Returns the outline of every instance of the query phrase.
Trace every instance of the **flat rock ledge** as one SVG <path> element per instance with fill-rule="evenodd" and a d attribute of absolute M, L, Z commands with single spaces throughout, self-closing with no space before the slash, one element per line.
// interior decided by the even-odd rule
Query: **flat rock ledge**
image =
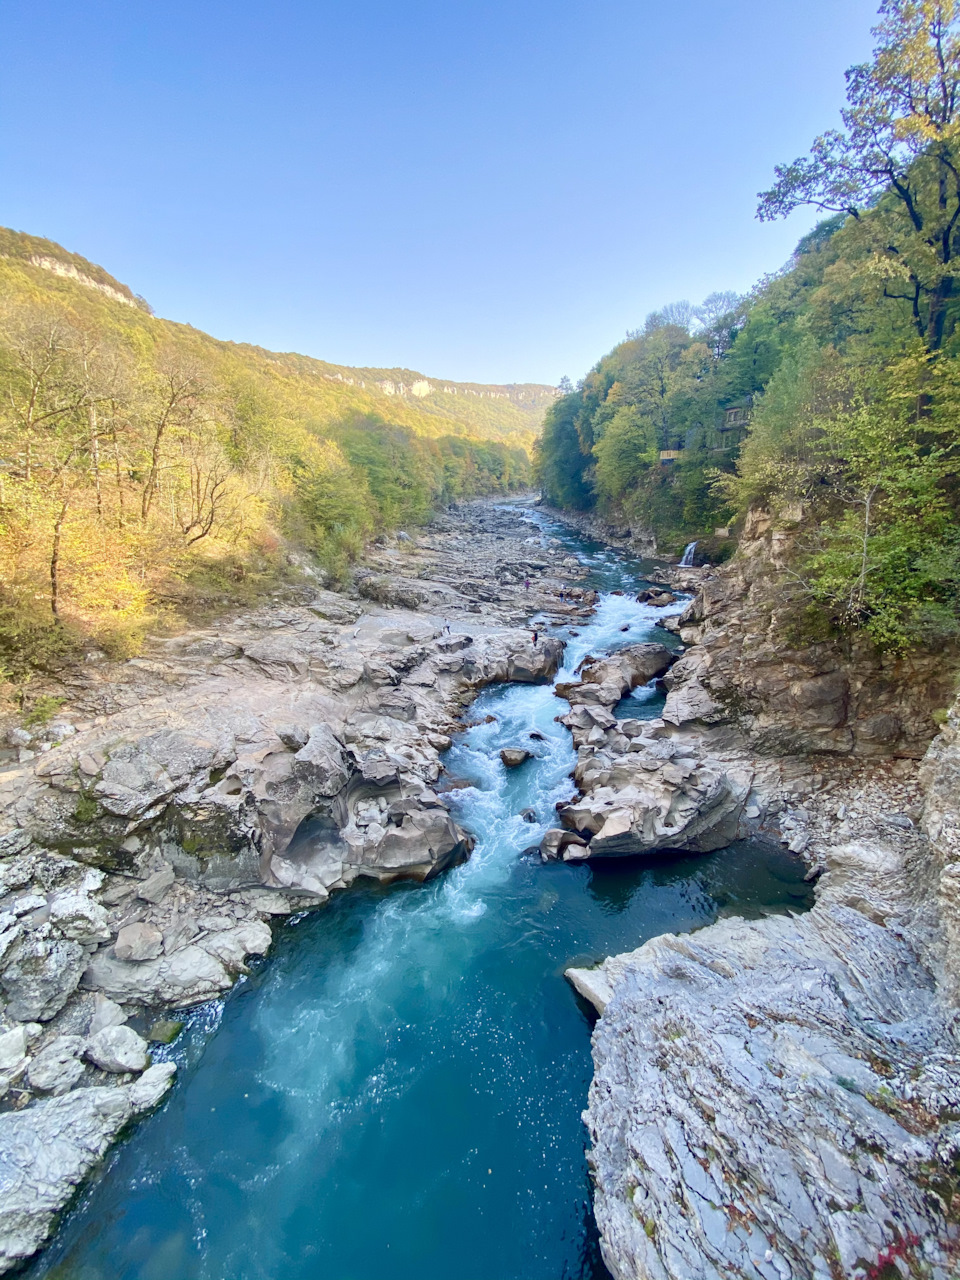
<path fill-rule="evenodd" d="M 80 1184 L 131 1120 L 155 1106 L 170 1087 L 176 1069 L 172 1062 L 149 1067 L 135 1082 L 115 1087 L 84 1088 L 39 1102 L 27 1112 L 10 1112 L 0 1115 L 0 1270 L 6 1270 L 28 1259 L 45 1241 L 55 1216 L 65 1208 Z"/>
<path fill-rule="evenodd" d="M 825 857 L 817 904 L 808 915 L 723 920 L 689 936 L 663 935 L 592 970 L 569 969 L 570 982 L 602 1013 L 593 1038 L 595 1073 L 584 1118 L 591 1139 L 596 1215 L 605 1263 L 616 1280 L 760 1280 L 830 1280 L 916 1276 L 944 1280 L 960 1275 L 960 1236 L 957 1225 L 960 1145 L 960 1056 L 953 1011 L 941 999 L 930 960 L 935 925 L 923 912 L 936 893 L 920 842 L 891 839 L 840 845 Z"/>

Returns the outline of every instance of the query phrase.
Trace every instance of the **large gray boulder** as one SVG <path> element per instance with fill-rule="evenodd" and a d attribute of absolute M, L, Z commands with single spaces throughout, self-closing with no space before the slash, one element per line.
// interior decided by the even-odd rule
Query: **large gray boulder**
<path fill-rule="evenodd" d="M 47 1021 L 61 1010 L 78 984 L 86 963 L 87 953 L 82 945 L 76 941 L 46 936 L 39 932 L 23 936 L 15 943 L 0 972 L 0 987 L 7 1000 L 6 1011 L 10 1017 L 19 1021 Z"/>
<path fill-rule="evenodd" d="M 630 646 L 604 659 L 587 658 L 581 666 L 579 681 L 565 681 L 557 684 L 556 693 L 573 704 L 597 704 L 610 707 L 635 688 L 666 672 L 676 659 L 676 655 L 661 644 L 647 643 Z"/>
<path fill-rule="evenodd" d="M 543 683 L 553 678 L 559 669 L 562 661 L 565 643 L 555 637 L 541 636 L 535 646 L 529 633 L 508 633 L 488 639 L 482 651 L 472 658 L 470 649 L 466 654 L 455 654 L 453 660 L 460 664 L 456 669 L 461 670 L 474 687 L 500 682 Z"/>
<path fill-rule="evenodd" d="M 91 1036 L 84 1049 L 85 1056 L 103 1070 L 117 1073 L 142 1071 L 148 1066 L 148 1043 L 128 1025 L 116 1025 L 103 1028 Z"/>
<path fill-rule="evenodd" d="M 56 1218 L 126 1124 L 137 1115 L 155 1106 L 169 1086 L 177 1068 L 169 1062 L 149 1068 L 133 1085 L 77 1089 L 62 1096 L 36 1102 L 25 1110 L 0 1115 L 0 1233 L 0 1273 L 6 1272 L 34 1254 L 48 1236 Z"/>
<path fill-rule="evenodd" d="M 128 924 L 120 929 L 113 949 L 118 960 L 138 962 L 152 960 L 158 957 L 163 949 L 163 934 L 154 924 L 142 922 Z"/>
<path fill-rule="evenodd" d="M 83 1073 L 83 1066 L 79 1056 L 83 1048 L 83 1037 L 65 1034 L 58 1037 L 44 1048 L 30 1063 L 27 1073 L 28 1082 L 32 1089 L 57 1096 L 67 1092 L 77 1083 Z"/>
<path fill-rule="evenodd" d="M 694 768 L 665 765 L 650 773 L 640 765 L 627 785 L 599 787 L 560 810 L 561 821 L 570 829 L 588 835 L 591 856 L 610 856 L 649 853 L 662 849 L 707 852 L 727 846 L 737 837 L 742 811 L 751 786 L 752 775 L 749 771 L 725 770 L 701 763 Z"/>
<path fill-rule="evenodd" d="M 247 956 L 265 954 L 271 942 L 270 926 L 259 920 L 251 920 L 232 928 L 209 934 L 156 959 L 138 962 L 120 960 L 105 947 L 91 959 L 83 978 L 85 988 L 102 991 L 116 1002 L 180 1005 L 187 1005 L 211 998 L 229 989 L 239 973 L 244 972 Z"/>

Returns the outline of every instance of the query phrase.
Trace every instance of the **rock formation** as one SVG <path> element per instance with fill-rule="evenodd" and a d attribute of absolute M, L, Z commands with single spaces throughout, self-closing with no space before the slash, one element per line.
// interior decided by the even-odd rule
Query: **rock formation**
<path fill-rule="evenodd" d="M 905 656 L 879 654 L 864 636 L 847 644 L 831 634 L 788 573 L 794 534 L 776 525 L 768 514 L 755 511 L 748 522 L 735 560 L 718 569 L 701 571 L 700 589 L 679 620 L 679 633 L 688 650 L 665 678 L 670 690 L 663 718 L 676 725 L 734 723 L 758 754 L 785 756 L 821 752 L 880 758 L 893 754 L 920 759 L 935 731 L 931 715 L 952 701 L 955 660 L 942 653 L 917 651 Z"/>

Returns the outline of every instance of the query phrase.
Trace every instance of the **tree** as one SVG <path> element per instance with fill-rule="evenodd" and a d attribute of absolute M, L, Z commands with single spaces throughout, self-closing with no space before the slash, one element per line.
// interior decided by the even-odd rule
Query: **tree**
<path fill-rule="evenodd" d="M 846 74 L 848 106 L 841 112 L 845 130 L 832 130 L 815 139 L 810 155 L 776 168 L 776 185 L 759 196 L 758 216 L 764 221 L 784 216 L 804 204 L 850 217 L 858 227 L 866 269 L 881 284 L 883 297 L 906 302 L 915 328 L 929 352 L 938 350 L 944 340 L 949 301 L 954 295 L 960 250 L 960 6 L 956 0 L 884 0 L 874 33 L 878 42 L 871 62 L 851 67 Z"/>
<path fill-rule="evenodd" d="M 164 438 L 171 427 L 189 424 L 202 414 L 204 400 L 208 392 L 207 380 L 202 366 L 196 361 L 171 349 L 161 354 L 154 380 L 148 442 L 149 462 L 141 496 L 141 520 L 147 522 L 159 484 Z"/>

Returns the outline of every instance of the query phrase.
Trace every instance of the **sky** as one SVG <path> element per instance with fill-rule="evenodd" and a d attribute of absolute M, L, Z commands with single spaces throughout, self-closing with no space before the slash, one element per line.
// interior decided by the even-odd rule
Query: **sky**
<path fill-rule="evenodd" d="M 0 92 L 0 224 L 55 240 L 101 265 L 148 299 L 158 314 L 230 339 L 361 366 L 404 367 L 451 379 L 496 383 L 576 379 L 652 310 L 677 298 L 698 301 L 714 290 L 747 291 L 763 273 L 778 269 L 816 217 L 805 210 L 776 225 L 755 220 L 756 193 L 771 184 L 774 166 L 805 152 L 816 133 L 837 125 L 846 67 L 869 56 L 877 0 L 632 0 L 169 0 L 4 0 Z"/>

